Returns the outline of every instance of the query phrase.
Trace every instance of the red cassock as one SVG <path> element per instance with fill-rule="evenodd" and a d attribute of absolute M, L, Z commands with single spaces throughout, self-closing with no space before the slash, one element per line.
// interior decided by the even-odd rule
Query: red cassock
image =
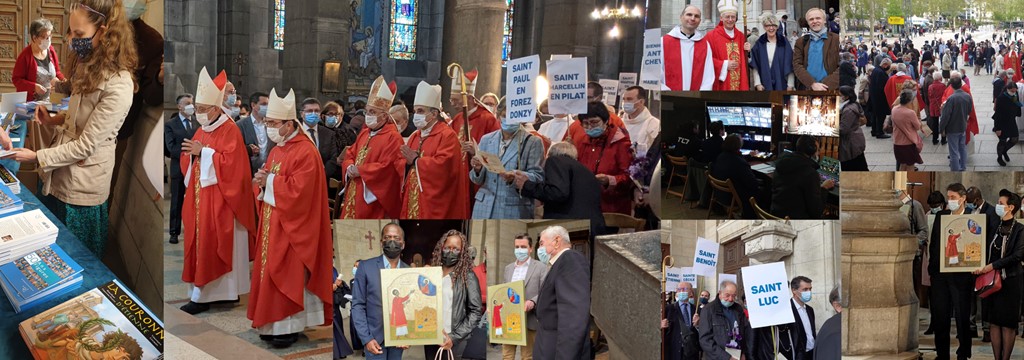
<path fill-rule="evenodd" d="M 484 135 L 500 129 L 500 123 L 493 114 L 478 104 L 476 110 L 469 114 L 470 123 L 469 128 L 469 132 L 474 142 L 478 144 Z M 468 180 L 470 164 L 470 158 L 462 155 L 463 168 L 467 179 L 465 191 L 459 190 L 460 194 L 465 194 L 470 191 L 466 202 L 467 206 L 467 213 L 472 214 L 471 206 L 473 202 L 468 199 L 473 198 L 480 186 L 475 184 Z M 450 125 L 452 130 L 454 130 L 460 143 L 464 141 L 463 128 L 464 121 L 461 109 L 452 120 Z"/>
<path fill-rule="evenodd" d="M 904 83 L 908 81 L 915 81 L 911 76 L 905 75 L 895 75 L 889 78 L 885 86 L 885 95 L 889 105 L 891 105 L 897 101 L 900 93 L 903 89 Z M 917 99 L 918 109 L 923 109 L 923 101 L 919 91 L 917 91 Z"/>
<path fill-rule="evenodd" d="M 346 171 L 350 165 L 356 165 L 359 176 L 348 181 L 346 188 L 342 210 L 338 217 L 346 219 L 371 219 L 398 218 L 401 210 L 401 188 L 404 166 L 404 161 L 399 150 L 405 142 L 393 123 L 387 122 L 374 136 L 365 125 L 353 145 L 346 151 L 341 171 Z M 364 195 L 364 184 L 377 199 L 371 204 L 367 204 Z"/>
<path fill-rule="evenodd" d="M 1014 69 L 1014 73 L 1013 82 L 1020 82 L 1022 78 L 1021 69 L 1021 60 L 1019 54 L 1015 51 L 1010 51 L 1004 59 L 1003 65 L 1004 69 Z"/>
<path fill-rule="evenodd" d="M 188 185 L 182 209 L 185 258 L 182 275 L 182 281 L 201 287 L 231 271 L 234 246 L 234 221 L 236 220 L 248 231 L 250 247 L 249 258 L 252 259 L 254 252 L 252 248 L 256 232 L 256 218 L 248 156 L 241 132 L 233 121 L 227 120 L 212 132 L 198 130 L 192 140 L 197 141 L 214 150 L 212 162 L 218 183 L 202 189 L 200 182 L 200 157 L 193 159 L 190 154 L 182 151 L 180 161 L 182 173 L 190 174 L 186 181 Z"/>
<path fill-rule="evenodd" d="M 421 131 L 414 132 L 406 143 L 420 154 L 414 166 L 409 169 L 402 189 L 403 196 L 401 219 L 464 219 L 470 217 L 468 202 L 468 170 L 461 158 L 461 147 L 454 130 L 439 121 L 432 128 L 428 136 L 422 137 Z"/>
<path fill-rule="evenodd" d="M 976 112 L 976 108 L 972 107 L 968 122 L 967 131 L 965 135 L 966 139 L 966 143 L 970 143 L 972 136 L 979 133 L 979 126 L 977 117 Z M 948 86 L 945 91 L 942 97 L 941 103 L 944 104 L 948 98 L 955 91 L 952 86 Z M 960 88 L 970 95 L 971 95 L 970 85 L 965 84 Z"/>
<path fill-rule="evenodd" d="M 407 326 L 408 323 L 404 308 L 404 302 L 408 300 L 410 296 L 403 297 L 399 297 L 395 296 L 392 301 L 391 311 L 390 316 L 390 326 L 395 327 Z"/>
<path fill-rule="evenodd" d="M 579 162 L 595 174 L 602 174 L 614 176 L 614 185 L 610 184 L 601 191 L 601 210 L 606 213 L 611 212 L 632 215 L 633 184 L 628 173 L 628 168 L 633 158 L 630 137 L 619 128 L 610 125 L 605 134 L 596 138 L 585 137 L 582 142 L 576 144 Z"/>
<path fill-rule="evenodd" d="M 274 175 L 272 189 L 275 207 L 263 201 L 259 202 L 259 232 L 257 237 L 258 249 L 252 272 L 252 287 L 248 309 L 248 318 L 253 321 L 254 328 L 278 321 L 304 310 L 304 288 L 319 298 L 323 303 L 324 325 L 330 324 L 333 316 L 332 295 L 332 239 L 326 189 L 323 185 L 325 173 L 318 151 L 310 139 L 300 134 L 287 141 L 284 146 L 276 146 L 269 152 L 265 167 Z M 264 201 L 272 190 L 268 185 L 264 195 Z"/>
<path fill-rule="evenodd" d="M 747 58 L 744 46 L 746 39 L 743 32 L 738 29 L 734 29 L 733 36 L 729 36 L 721 22 L 707 36 L 707 40 L 711 44 L 712 54 L 717 64 L 718 62 L 727 60 L 731 63 L 739 64 L 736 70 L 728 71 L 725 81 L 719 81 L 719 73 L 715 74 L 716 80 L 714 84 L 714 90 L 749 90 Z"/>

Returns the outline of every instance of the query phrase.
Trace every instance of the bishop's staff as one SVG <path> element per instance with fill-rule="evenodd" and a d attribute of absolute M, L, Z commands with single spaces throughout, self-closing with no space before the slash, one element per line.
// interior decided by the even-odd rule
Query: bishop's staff
<path fill-rule="evenodd" d="M 665 256 L 662 263 L 661 294 L 661 318 L 662 320 L 666 319 L 665 305 L 668 303 L 667 296 L 666 286 L 667 278 L 667 274 L 666 270 L 674 265 L 674 258 L 671 256 Z M 662 328 L 661 335 L 661 343 L 665 344 L 665 332 Z M 665 359 L 665 349 L 663 345 L 661 348 L 661 360 Z"/>
<path fill-rule="evenodd" d="M 466 81 L 464 74 L 464 70 L 460 64 L 456 63 L 452 63 L 447 68 L 447 73 L 450 78 L 455 79 L 457 75 L 461 92 L 462 104 L 461 112 L 463 116 L 464 123 L 462 128 L 463 138 L 467 141 L 472 142 L 469 131 L 468 97 Z M 468 193 L 470 206 L 472 206 L 474 200 L 472 196 L 472 191 Z M 467 161 L 467 175 L 472 168 Z"/>

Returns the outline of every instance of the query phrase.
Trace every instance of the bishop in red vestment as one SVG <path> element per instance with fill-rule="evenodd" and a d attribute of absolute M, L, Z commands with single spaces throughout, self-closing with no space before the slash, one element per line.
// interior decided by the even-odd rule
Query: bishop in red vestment
<path fill-rule="evenodd" d="M 889 78 L 886 83 L 884 90 L 887 102 L 891 106 L 898 100 L 900 92 L 904 90 L 905 83 L 910 82 L 917 82 L 903 71 L 899 71 Z M 917 103 L 916 108 L 919 111 L 923 110 L 924 103 L 919 91 L 917 91 L 916 99 Z M 898 64 L 898 69 L 905 69 L 906 68 L 904 64 Z"/>
<path fill-rule="evenodd" d="M 463 127 L 467 125 L 462 112 L 463 102 L 461 84 L 453 78 L 450 96 L 450 102 L 456 112 L 451 121 L 450 126 L 457 136 L 462 148 L 462 160 L 467 178 L 465 192 L 460 187 L 457 191 L 464 194 L 468 192 L 467 199 L 467 213 L 471 213 L 472 201 L 468 200 L 474 198 L 479 186 L 468 181 L 468 175 L 470 159 L 475 155 L 475 144 L 479 144 L 482 137 L 489 133 L 500 129 L 500 124 L 492 112 L 486 110 L 476 98 L 475 93 L 478 71 L 474 69 L 464 74 L 463 78 L 466 84 L 467 100 L 467 112 L 469 119 L 469 134 L 472 139 L 472 145 L 465 137 Z"/>
<path fill-rule="evenodd" d="M 462 159 L 458 138 L 454 131 L 443 123 L 440 116 L 440 86 L 420 82 L 417 88 L 414 109 L 413 121 L 418 130 L 411 135 L 406 145 L 402 145 L 400 151 L 405 160 L 407 172 L 404 180 L 401 219 L 462 219 L 469 218 L 468 189 L 469 176 L 467 166 Z"/>
<path fill-rule="evenodd" d="M 716 63 L 721 62 L 721 68 L 714 84 L 713 90 L 742 91 L 749 90 L 749 83 L 746 50 L 746 37 L 743 32 L 735 27 L 737 19 L 738 9 L 736 0 L 719 0 L 718 5 L 721 21 L 706 37 L 711 47 L 713 57 Z"/>
<path fill-rule="evenodd" d="M 1005 69 L 1014 69 L 1013 82 L 1020 82 L 1022 78 L 1021 69 L 1021 59 L 1019 53 L 1016 51 L 1011 49 L 1004 58 L 1003 65 Z"/>
<path fill-rule="evenodd" d="M 399 150 L 404 141 L 394 122 L 389 119 L 388 111 L 395 95 L 396 86 L 394 82 L 386 84 L 380 76 L 373 84 L 366 108 L 369 115 L 376 119 L 373 125 L 368 121 L 358 135 L 355 143 L 346 151 L 342 165 L 345 173 L 346 184 L 342 210 L 338 217 L 348 219 L 373 219 L 398 218 L 401 210 L 401 186 L 404 167 L 404 163 Z"/>

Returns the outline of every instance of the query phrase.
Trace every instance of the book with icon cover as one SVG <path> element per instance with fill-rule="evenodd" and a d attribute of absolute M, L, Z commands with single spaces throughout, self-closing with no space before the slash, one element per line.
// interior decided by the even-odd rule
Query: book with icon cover
<path fill-rule="evenodd" d="M 117 359 L 140 360 L 163 359 L 164 324 L 145 305 L 118 280 L 111 281 L 24 321 L 19 326 L 20 332 L 35 359 Z"/>
<path fill-rule="evenodd" d="M 18 313 L 34 306 L 66 292 L 61 290 L 65 289 L 70 290 L 78 287 L 82 280 L 82 273 L 84 269 L 77 263 L 57 244 L 53 244 L 35 251 L 13 261 L 0 266 L 0 273 L 3 290 Z"/>

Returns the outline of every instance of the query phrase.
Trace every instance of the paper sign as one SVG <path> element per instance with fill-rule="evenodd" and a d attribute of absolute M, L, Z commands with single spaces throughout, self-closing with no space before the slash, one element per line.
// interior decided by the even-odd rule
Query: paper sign
<path fill-rule="evenodd" d="M 550 87 L 548 107 L 551 114 L 578 114 L 587 112 L 587 98 L 586 94 L 587 82 L 587 58 L 573 58 L 565 60 L 556 60 L 547 62 L 547 73 Z"/>
<path fill-rule="evenodd" d="M 490 322 L 489 337 L 490 343 L 523 346 L 527 346 L 527 327 L 526 323 L 524 281 L 517 281 L 498 285 L 488 286 L 487 297 L 489 303 L 484 306 L 489 310 L 486 314 Z"/>
<path fill-rule="evenodd" d="M 440 266 L 418 268 L 384 269 L 380 271 L 381 281 L 381 297 L 383 305 L 384 342 L 390 346 L 440 344 L 443 340 L 443 323 L 440 319 L 443 314 L 442 273 Z"/>
<path fill-rule="evenodd" d="M 662 86 L 662 80 L 664 68 L 663 63 L 662 44 L 661 40 L 662 36 L 660 28 L 646 30 L 644 34 L 644 41 L 641 71 L 639 79 L 641 87 L 650 90 L 660 90 Z"/>
<path fill-rule="evenodd" d="M 788 278 L 784 264 L 780 262 L 745 267 L 741 268 L 746 298 L 746 302 L 751 328 L 758 328 L 775 325 L 793 323 L 794 319 L 789 300 L 793 297 L 788 285 Z"/>
<path fill-rule="evenodd" d="M 603 97 L 602 101 L 607 105 L 614 107 L 616 105 L 617 97 L 618 80 L 608 79 L 600 79 L 599 82 L 603 89 Z"/>
<path fill-rule="evenodd" d="M 480 156 L 480 160 L 483 164 L 486 169 L 492 173 L 501 174 L 507 171 L 504 167 L 502 162 L 500 158 L 495 154 L 482 151 L 478 151 L 478 155 Z"/>
<path fill-rule="evenodd" d="M 679 284 L 682 280 L 683 276 L 683 268 L 675 267 L 669 267 L 665 269 L 666 280 L 665 283 L 665 292 L 673 292 L 677 290 Z"/>
<path fill-rule="evenodd" d="M 622 96 L 625 91 L 628 87 L 635 86 L 637 82 L 638 73 L 619 73 L 619 81 L 618 88 L 617 92 L 618 96 Z"/>
<path fill-rule="evenodd" d="M 534 122 L 537 109 L 534 99 L 536 88 L 535 84 L 538 77 L 540 64 L 538 54 L 512 60 L 507 63 L 506 92 L 506 104 L 507 110 L 506 114 L 511 123 L 517 123 Z"/>
<path fill-rule="evenodd" d="M 552 54 L 550 58 L 551 61 L 560 60 L 564 60 L 571 59 L 573 55 L 569 54 Z"/>
<path fill-rule="evenodd" d="M 717 271 L 719 247 L 718 243 L 699 237 L 698 238 L 695 254 L 693 269 L 694 273 L 710 277 L 715 275 Z"/>
<path fill-rule="evenodd" d="M 719 291 L 721 288 L 721 284 L 726 281 L 730 281 L 733 283 L 738 284 L 737 276 L 734 274 L 718 274 L 718 281 L 719 287 L 718 286 Z"/>
<path fill-rule="evenodd" d="M 693 267 L 682 267 L 682 282 L 688 282 L 695 287 L 697 286 L 697 280 L 696 278 L 697 274 L 693 273 Z"/>

